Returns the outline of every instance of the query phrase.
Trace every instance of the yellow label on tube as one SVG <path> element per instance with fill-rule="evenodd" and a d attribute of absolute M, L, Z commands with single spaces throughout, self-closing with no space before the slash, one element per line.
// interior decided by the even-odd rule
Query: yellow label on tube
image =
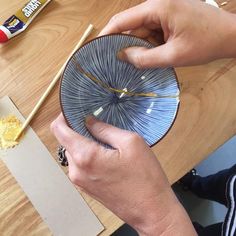
<path fill-rule="evenodd" d="M 0 43 L 6 42 L 6 41 L 24 31 L 32 21 L 43 9 L 51 0 L 29 0 L 24 6 L 8 19 L 2 24 L 4 25 L 0 25 Z"/>
<path fill-rule="evenodd" d="M 46 0 L 31 0 L 26 4 L 18 11 L 16 12 L 15 16 L 19 19 L 26 24 L 28 20 L 32 18 L 35 14 L 36 13 L 40 10 L 50 1 Z"/>

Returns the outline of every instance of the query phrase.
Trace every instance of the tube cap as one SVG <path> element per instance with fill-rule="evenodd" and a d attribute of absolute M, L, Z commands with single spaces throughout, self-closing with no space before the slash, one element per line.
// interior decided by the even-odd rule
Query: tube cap
<path fill-rule="evenodd" d="M 4 42 L 8 41 L 8 38 L 6 34 L 1 30 L 0 31 L 0 43 L 4 43 Z"/>

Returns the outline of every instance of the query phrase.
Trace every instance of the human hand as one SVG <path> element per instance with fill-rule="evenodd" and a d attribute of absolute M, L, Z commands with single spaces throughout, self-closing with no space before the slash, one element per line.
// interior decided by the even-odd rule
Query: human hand
<path fill-rule="evenodd" d="M 236 49 L 235 45 L 236 37 L 236 16 L 221 9 L 209 5 L 201 1 L 193 0 L 148 0 L 148 1 L 115 15 L 101 32 L 100 35 L 129 31 L 129 33 L 146 38 L 156 34 L 161 28 L 164 34 L 164 39 L 165 43 L 152 49 L 148 49 L 140 47 L 133 47 L 122 50 L 119 54 L 120 58 L 133 64 L 138 68 L 160 67 L 171 66 L 183 66 L 201 64 L 217 59 L 225 57 L 236 57 Z"/>
<path fill-rule="evenodd" d="M 171 189 L 167 179 L 159 163 L 154 154 L 142 138 L 135 133 L 119 129 L 90 117 L 86 121 L 86 125 L 92 135 L 102 142 L 108 144 L 115 149 L 108 149 L 92 140 L 86 138 L 75 132 L 67 126 L 61 114 L 53 123 L 51 127 L 52 131 L 58 140 L 66 149 L 66 154 L 69 164 L 69 176 L 71 180 L 83 190 L 103 204 L 126 222 L 132 226 L 142 235 L 181 235 L 189 226 L 189 235 L 195 235 L 190 221 L 175 197 Z M 180 223 L 180 219 L 185 221 Z M 183 228 L 183 232 L 178 228 Z M 167 230 L 168 234 L 163 233 Z"/>

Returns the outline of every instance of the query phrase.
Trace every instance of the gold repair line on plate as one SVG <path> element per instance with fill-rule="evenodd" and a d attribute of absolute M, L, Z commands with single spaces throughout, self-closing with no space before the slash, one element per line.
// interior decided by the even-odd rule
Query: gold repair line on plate
<path fill-rule="evenodd" d="M 102 87 L 107 89 L 111 92 L 115 92 L 128 95 L 131 96 L 138 96 L 147 97 L 164 98 L 179 98 L 179 95 L 173 95 L 159 96 L 158 94 L 150 92 L 151 93 L 136 93 L 123 90 L 117 89 L 110 87 L 106 84 L 102 82 L 96 78 L 92 75 L 84 71 L 78 63 L 76 63 L 76 66 L 79 71 L 84 75 L 89 78 L 96 83 L 102 86 Z"/>

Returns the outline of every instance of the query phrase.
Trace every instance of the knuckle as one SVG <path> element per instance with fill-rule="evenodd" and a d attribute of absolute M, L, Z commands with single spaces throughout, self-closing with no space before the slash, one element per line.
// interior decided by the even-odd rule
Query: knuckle
<path fill-rule="evenodd" d="M 140 144 L 138 143 L 143 142 L 143 138 L 137 133 L 133 132 L 134 133 L 130 133 L 128 136 L 128 143 L 132 144 L 132 145 L 136 144 Z"/>
<path fill-rule="evenodd" d="M 95 158 L 98 154 L 98 152 L 97 148 L 93 147 L 87 147 L 89 148 L 85 148 L 84 151 L 80 151 L 80 153 L 76 155 L 75 160 L 76 165 L 80 168 L 83 169 L 88 169 L 92 168 L 92 167 L 94 163 Z"/>
<path fill-rule="evenodd" d="M 69 180 L 70 178 L 71 182 L 77 185 L 79 185 L 80 181 L 76 172 L 74 171 L 70 171 L 68 175 L 69 175 Z"/>
<path fill-rule="evenodd" d="M 117 20 L 121 17 L 121 13 L 118 13 L 113 16 L 112 17 L 110 20 L 110 23 L 115 23 L 113 22 L 119 21 Z"/>
<path fill-rule="evenodd" d="M 55 133 L 56 128 L 57 130 L 58 125 L 56 120 L 54 120 L 50 125 L 50 129 L 52 133 Z"/>
<path fill-rule="evenodd" d="M 122 25 L 123 13 L 121 12 L 122 13 L 118 13 L 111 18 L 109 22 L 109 26 L 110 25 L 114 28 L 116 32 L 120 32 L 124 31 L 122 29 Z"/>
<path fill-rule="evenodd" d="M 97 133 L 98 133 L 102 136 L 105 136 L 106 134 L 106 130 L 107 130 L 106 126 L 102 125 L 97 125 L 97 131 L 96 129 Z"/>
<path fill-rule="evenodd" d="M 85 156 L 81 156 L 81 157 L 76 159 L 76 164 L 79 168 L 84 169 L 88 169 L 91 165 L 92 160 L 91 160 L 90 156 L 86 155 Z"/>

